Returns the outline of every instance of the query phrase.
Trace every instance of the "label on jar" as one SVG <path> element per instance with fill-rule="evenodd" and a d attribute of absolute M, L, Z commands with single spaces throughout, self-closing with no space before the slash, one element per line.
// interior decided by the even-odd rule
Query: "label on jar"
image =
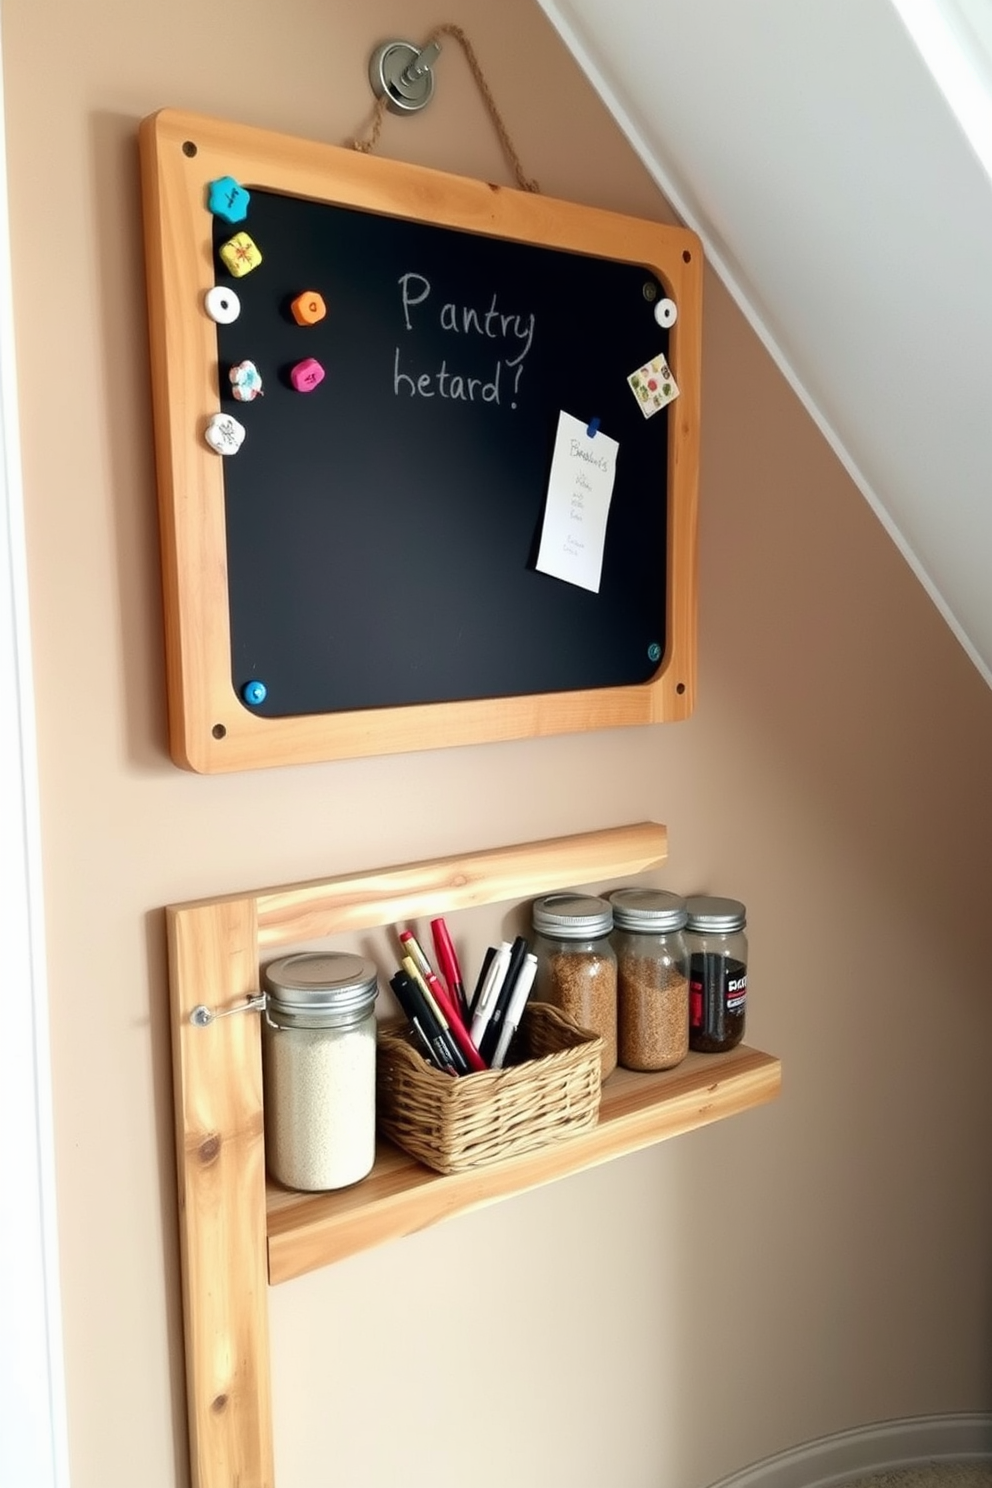
<path fill-rule="evenodd" d="M 689 984 L 690 1030 L 693 1047 L 705 1050 L 716 1050 L 731 1046 L 739 1040 L 743 1031 L 747 986 L 747 968 L 740 960 L 712 953 L 691 955 Z"/>
<path fill-rule="evenodd" d="M 737 977 L 727 976 L 726 985 L 725 1007 L 729 1011 L 736 1011 L 743 1008 L 746 1000 L 747 986 L 747 977 L 746 973 Z"/>

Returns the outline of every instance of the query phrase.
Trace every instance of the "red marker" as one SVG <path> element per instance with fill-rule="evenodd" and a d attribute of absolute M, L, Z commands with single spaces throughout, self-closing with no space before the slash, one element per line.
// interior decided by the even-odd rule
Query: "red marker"
<path fill-rule="evenodd" d="M 468 1026 L 469 1010 L 461 972 L 454 947 L 444 919 L 440 918 L 430 921 L 435 951 L 443 978 L 453 999 L 456 1003 L 464 1023 Z"/>
<path fill-rule="evenodd" d="M 399 938 L 404 949 L 420 973 L 430 992 L 450 1025 L 451 1033 L 473 1070 L 480 1071 L 489 1068 L 478 1051 L 462 1021 L 455 1004 L 431 967 L 423 951 L 412 932 L 407 930 L 399 932 Z"/>

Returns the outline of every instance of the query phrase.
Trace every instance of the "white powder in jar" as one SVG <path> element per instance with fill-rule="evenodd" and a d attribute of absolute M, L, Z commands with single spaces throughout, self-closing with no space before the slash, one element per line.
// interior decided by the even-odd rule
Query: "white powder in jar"
<path fill-rule="evenodd" d="M 340 1188 L 361 1180 L 372 1169 L 375 1153 L 375 1083 L 376 1027 L 374 1015 L 346 1029 L 265 1028 L 264 1053 L 266 1160 L 271 1175 L 290 1188 L 311 1191 Z"/>

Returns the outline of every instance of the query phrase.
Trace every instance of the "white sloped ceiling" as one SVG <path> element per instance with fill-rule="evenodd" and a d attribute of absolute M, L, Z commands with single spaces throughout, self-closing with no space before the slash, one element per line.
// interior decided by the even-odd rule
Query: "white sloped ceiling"
<path fill-rule="evenodd" d="M 982 672 L 992 684 L 992 184 L 890 0 L 538 0 L 675 208 L 701 236 L 709 258 Z"/>

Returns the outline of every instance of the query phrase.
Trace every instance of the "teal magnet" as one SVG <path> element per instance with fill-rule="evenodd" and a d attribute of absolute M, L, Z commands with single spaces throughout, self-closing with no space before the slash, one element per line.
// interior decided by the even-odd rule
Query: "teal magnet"
<path fill-rule="evenodd" d="M 226 176 L 210 183 L 208 198 L 208 207 L 213 214 L 232 224 L 244 221 L 247 216 L 250 197 L 250 193 L 231 176 Z"/>
<path fill-rule="evenodd" d="M 258 706 L 263 703 L 267 695 L 267 689 L 263 681 L 256 679 L 246 683 L 242 689 L 242 699 L 251 706 Z"/>

